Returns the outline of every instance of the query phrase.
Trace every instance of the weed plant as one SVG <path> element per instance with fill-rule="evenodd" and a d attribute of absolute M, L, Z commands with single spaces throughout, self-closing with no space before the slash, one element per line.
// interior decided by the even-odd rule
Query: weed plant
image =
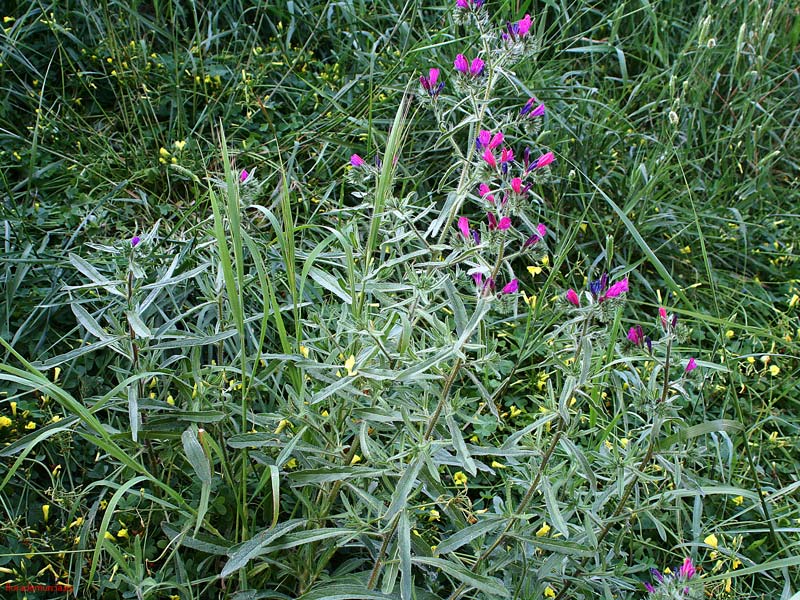
<path fill-rule="evenodd" d="M 800 15 L 788 2 L 459 2 L 433 6 L 418 1 L 370 3 L 70 2 L 9 4 L 0 41 L 0 143 L 4 250 L 0 384 L 0 567 L 5 595 L 24 597 L 26 586 L 61 585 L 86 598 L 701 598 L 796 598 L 800 587 L 797 384 L 800 295 L 797 143 Z"/>

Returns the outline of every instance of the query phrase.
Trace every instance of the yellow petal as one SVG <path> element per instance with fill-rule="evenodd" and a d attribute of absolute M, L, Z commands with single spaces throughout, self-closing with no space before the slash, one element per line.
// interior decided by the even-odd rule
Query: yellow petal
<path fill-rule="evenodd" d="M 350 356 L 345 362 L 344 366 L 347 372 L 347 376 L 355 376 L 357 372 L 353 368 L 355 365 L 355 359 L 354 355 L 350 355 Z"/>
<path fill-rule="evenodd" d="M 542 527 L 535 533 L 536 537 L 543 537 L 545 536 L 550 532 L 551 528 L 547 523 L 544 523 Z"/>
<path fill-rule="evenodd" d="M 706 544 L 716 549 L 718 546 L 718 540 L 717 538 L 714 534 L 710 534 L 703 540 L 705 544 Z"/>

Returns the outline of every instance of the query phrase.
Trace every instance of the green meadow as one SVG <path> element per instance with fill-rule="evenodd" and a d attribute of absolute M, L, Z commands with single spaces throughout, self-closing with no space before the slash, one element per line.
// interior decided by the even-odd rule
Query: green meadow
<path fill-rule="evenodd" d="M 6 0 L 0 9 L 0 593 L 3 598 L 400 600 L 515 599 L 800 599 L 800 6 L 789 0 L 696 0 L 197 0 Z"/>

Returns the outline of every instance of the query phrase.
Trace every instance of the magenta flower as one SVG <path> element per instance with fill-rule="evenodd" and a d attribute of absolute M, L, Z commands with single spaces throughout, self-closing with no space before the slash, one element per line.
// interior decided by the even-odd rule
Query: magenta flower
<path fill-rule="evenodd" d="M 483 283 L 483 277 L 482 273 L 478 272 L 472 274 L 472 277 L 478 287 Z"/>
<path fill-rule="evenodd" d="M 554 156 L 552 152 L 549 152 L 539 157 L 535 163 L 533 163 L 532 168 L 537 169 L 542 168 L 551 164 L 554 160 Z"/>
<path fill-rule="evenodd" d="M 249 178 L 250 174 L 246 169 L 243 169 L 240 174 L 240 182 L 243 183 Z"/>
<path fill-rule="evenodd" d="M 519 287 L 518 283 L 518 279 L 513 279 L 507 284 L 502 288 L 501 293 L 504 294 L 512 294 L 517 292 Z"/>
<path fill-rule="evenodd" d="M 686 581 L 690 579 L 695 575 L 696 571 L 695 567 L 693 566 L 692 561 L 690 557 L 686 557 L 678 572 L 678 577 Z"/>
<path fill-rule="evenodd" d="M 511 221 L 510 217 L 506 216 L 505 216 L 500 219 L 500 220 L 498 224 L 498 229 L 501 230 L 506 230 L 510 228 L 511 226 Z"/>
<path fill-rule="evenodd" d="M 485 147 L 488 147 L 492 139 L 492 135 L 490 131 L 486 130 L 480 130 L 478 137 L 476 139 L 476 146 L 478 151 Z"/>
<path fill-rule="evenodd" d="M 526 115 L 530 118 L 534 118 L 543 116 L 545 112 L 545 105 L 542 103 L 538 103 L 539 101 L 535 97 L 531 97 L 526 103 L 520 111 L 520 116 L 526 116 Z"/>
<path fill-rule="evenodd" d="M 366 163 L 363 158 L 362 158 L 357 154 L 353 154 L 350 159 L 350 164 L 354 167 L 358 168 L 363 167 Z"/>
<path fill-rule="evenodd" d="M 454 62 L 455 69 L 464 75 L 474 78 L 480 77 L 483 73 L 485 65 L 484 61 L 476 56 L 470 63 L 466 57 L 462 54 L 458 54 Z"/>
<path fill-rule="evenodd" d="M 513 150 L 509 148 L 503 148 L 501 152 L 501 157 L 500 159 L 501 163 L 507 163 L 513 161 L 514 157 Z"/>
<path fill-rule="evenodd" d="M 627 339 L 635 345 L 640 347 L 644 342 L 644 335 L 642 327 L 639 325 L 630 328 L 627 335 Z"/>
<path fill-rule="evenodd" d="M 513 191 L 517 194 L 521 195 L 523 193 L 522 182 L 522 178 L 516 177 L 511 180 L 510 184 Z"/>
<path fill-rule="evenodd" d="M 468 74 L 469 70 L 469 64 L 466 58 L 463 54 L 458 54 L 454 62 L 454 66 L 456 70 L 464 74 Z"/>
<path fill-rule="evenodd" d="M 619 281 L 611 286 L 603 297 L 601 297 L 601 301 L 604 299 L 617 297 L 621 294 L 629 291 L 628 280 L 627 277 L 620 281 Z"/>
<path fill-rule="evenodd" d="M 479 8 L 483 5 L 485 0 L 457 0 L 456 3 L 457 8 L 464 10 L 474 10 Z"/>
<path fill-rule="evenodd" d="M 493 169 L 496 169 L 497 165 L 496 159 L 491 149 L 487 147 L 484 152 L 482 156 L 483 160 Z"/>
<path fill-rule="evenodd" d="M 694 357 L 691 357 L 688 362 L 685 368 L 685 372 L 688 373 L 692 371 L 698 367 L 697 363 Z"/>
<path fill-rule="evenodd" d="M 479 187 L 479 195 L 484 199 L 491 204 L 494 204 L 495 200 L 494 196 L 491 194 L 489 186 L 485 183 L 481 183 Z"/>
<path fill-rule="evenodd" d="M 579 297 L 577 293 L 574 289 L 570 288 L 566 293 L 566 297 L 567 301 L 577 307 L 580 307 L 580 301 Z"/>
<path fill-rule="evenodd" d="M 547 232 L 547 228 L 543 223 L 539 223 L 537 226 L 537 231 L 541 237 L 542 238 L 546 237 Z"/>
<path fill-rule="evenodd" d="M 667 312 L 665 308 L 666 307 L 659 307 L 659 314 L 662 326 L 665 330 L 668 328 L 668 321 Z"/>
<path fill-rule="evenodd" d="M 424 90 L 434 99 L 436 99 L 444 86 L 444 82 L 440 82 L 437 84 L 440 72 L 438 68 L 430 68 L 428 77 L 422 76 L 420 78 L 420 82 Z"/>
<path fill-rule="evenodd" d="M 139 236 L 133 236 L 130 241 L 131 245 L 131 247 L 135 247 L 134 248 L 140 243 L 141 239 Z"/>
<path fill-rule="evenodd" d="M 470 233 L 469 222 L 467 218 L 462 216 L 458 221 L 458 227 L 463 236 L 468 239 L 470 238 Z"/>
<path fill-rule="evenodd" d="M 513 41 L 521 39 L 525 37 L 529 34 L 532 24 L 532 20 L 529 14 L 526 14 L 524 18 L 515 23 L 507 23 L 507 33 L 503 33 L 502 39 L 506 41 L 510 40 Z"/>

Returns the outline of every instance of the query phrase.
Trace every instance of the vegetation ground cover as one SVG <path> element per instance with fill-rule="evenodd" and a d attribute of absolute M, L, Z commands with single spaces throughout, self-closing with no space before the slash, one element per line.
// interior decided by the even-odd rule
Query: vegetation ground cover
<path fill-rule="evenodd" d="M 406 2 L 68 2 L 7 3 L 0 38 L 0 159 L 3 235 L 0 390 L 1 495 L 0 568 L 6 593 L 24 596 L 23 586 L 67 584 L 81 597 L 200 598 L 628 598 L 661 597 L 790 598 L 800 590 L 798 471 L 800 293 L 797 130 L 800 113 L 800 13 L 791 3 L 742 1 Z"/>

